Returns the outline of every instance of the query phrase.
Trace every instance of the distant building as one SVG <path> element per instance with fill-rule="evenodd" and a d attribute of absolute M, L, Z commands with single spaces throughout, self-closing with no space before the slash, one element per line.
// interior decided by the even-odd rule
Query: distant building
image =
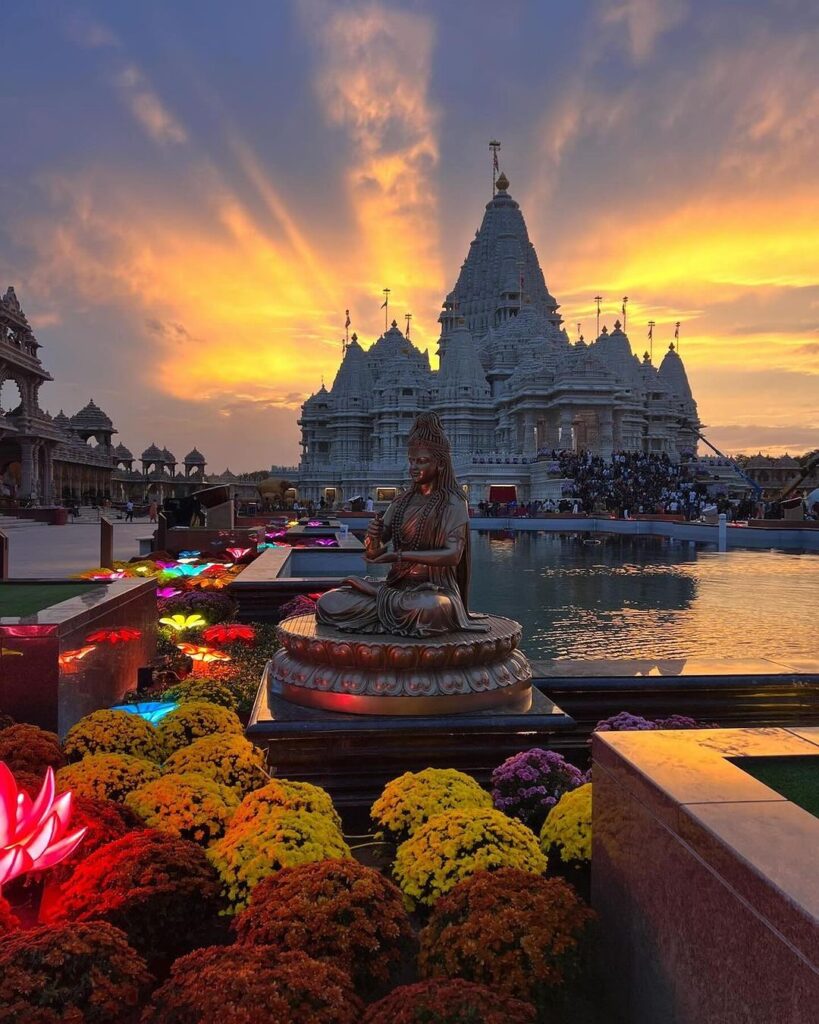
<path fill-rule="evenodd" d="M 31 500 L 45 505 L 71 501 L 94 503 L 107 498 L 120 502 L 130 497 L 140 501 L 178 497 L 209 484 L 232 483 L 240 498 L 258 498 L 256 484 L 227 470 L 219 474 L 205 474 L 206 459 L 195 447 L 184 457 L 180 471 L 174 454 L 153 444 L 140 457 L 138 469 L 131 451 L 122 444 L 113 445 L 113 436 L 117 432 L 110 417 L 92 400 L 71 418 L 61 411 L 54 417 L 39 407 L 39 394 L 42 384 L 53 379 L 43 367 L 38 354 L 39 346 L 12 286 L 0 299 L 0 498 Z"/>
<path fill-rule="evenodd" d="M 619 320 L 591 343 L 569 341 L 554 297 L 550 294 L 518 203 L 508 194 L 509 180 L 502 174 L 452 290 L 446 297 L 440 317 L 439 370 L 432 370 L 428 358 L 400 330 L 395 322 L 366 352 L 353 334 L 331 389 L 323 387 L 303 404 L 300 420 L 302 453 L 297 482 L 298 498 L 342 502 L 358 496 L 387 500 L 406 480 L 406 439 L 415 414 L 426 408 L 439 412 L 450 438 L 459 480 L 468 488 L 470 500 L 534 500 L 551 496 L 548 454 L 554 449 L 585 449 L 608 457 L 615 449 L 669 454 L 672 459 L 696 450 L 699 419 L 682 360 L 672 343 L 658 368 L 635 355 Z"/>

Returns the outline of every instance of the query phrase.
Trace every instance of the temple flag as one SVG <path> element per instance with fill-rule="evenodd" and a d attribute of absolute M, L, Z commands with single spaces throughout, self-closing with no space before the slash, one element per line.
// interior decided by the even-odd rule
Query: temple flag
<path fill-rule="evenodd" d="M 345 328 L 348 328 L 351 324 L 350 313 L 349 309 L 345 311 L 346 315 Z"/>

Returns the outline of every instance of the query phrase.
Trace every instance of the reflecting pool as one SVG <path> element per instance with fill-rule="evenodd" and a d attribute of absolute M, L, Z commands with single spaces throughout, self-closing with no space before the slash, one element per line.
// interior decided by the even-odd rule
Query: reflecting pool
<path fill-rule="evenodd" d="M 782 672 L 800 661 L 806 664 L 819 660 L 819 555 L 736 549 L 721 553 L 713 546 L 665 538 L 472 531 L 471 609 L 508 615 L 524 624 L 523 651 L 533 659 L 766 659 L 783 664 Z"/>

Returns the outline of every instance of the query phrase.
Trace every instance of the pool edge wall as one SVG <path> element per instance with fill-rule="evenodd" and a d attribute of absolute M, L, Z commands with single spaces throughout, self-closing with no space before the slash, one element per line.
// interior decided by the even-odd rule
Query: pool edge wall
<path fill-rule="evenodd" d="M 814 957 L 819 946 L 819 897 L 815 884 L 815 851 L 819 846 L 819 821 L 724 759 L 743 753 L 814 755 L 819 751 L 819 729 L 730 729 L 674 732 L 596 734 L 593 740 L 593 817 L 592 902 L 600 918 L 600 965 L 611 996 L 631 1024 L 703 1024 L 704 1020 L 728 1024 L 769 1024 L 773 1021 L 804 1024 L 814 1020 L 819 997 L 819 971 Z"/>
<path fill-rule="evenodd" d="M 125 692 L 136 687 L 138 667 L 149 664 L 156 652 L 156 612 L 155 581 L 127 579 L 100 584 L 101 592 L 88 598 L 81 596 L 53 605 L 39 613 L 15 620 L 9 617 L 0 620 L 0 648 L 18 654 L 0 653 L 0 709 L 20 722 L 28 722 L 64 735 L 76 721 L 93 711 L 117 703 Z M 114 630 L 122 627 L 138 629 L 140 637 L 126 642 L 86 644 L 86 637 L 93 632 Z M 93 649 L 77 656 L 86 646 Z"/>

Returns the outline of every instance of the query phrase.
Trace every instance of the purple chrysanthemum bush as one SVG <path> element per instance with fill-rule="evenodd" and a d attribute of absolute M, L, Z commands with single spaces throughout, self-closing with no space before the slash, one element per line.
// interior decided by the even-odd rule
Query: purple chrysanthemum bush
<path fill-rule="evenodd" d="M 717 728 L 717 724 L 711 723 L 699 722 L 691 717 L 679 715 L 672 715 L 667 718 L 655 719 L 650 719 L 624 711 L 599 721 L 595 727 L 594 732 L 615 731 L 677 730 L 712 728 Z"/>
<path fill-rule="evenodd" d="M 535 830 L 539 829 L 551 808 L 555 806 L 563 794 L 587 782 L 588 778 L 582 771 L 555 751 L 534 748 L 507 758 L 492 774 L 492 794 L 495 807 L 510 816 L 517 818 Z"/>

